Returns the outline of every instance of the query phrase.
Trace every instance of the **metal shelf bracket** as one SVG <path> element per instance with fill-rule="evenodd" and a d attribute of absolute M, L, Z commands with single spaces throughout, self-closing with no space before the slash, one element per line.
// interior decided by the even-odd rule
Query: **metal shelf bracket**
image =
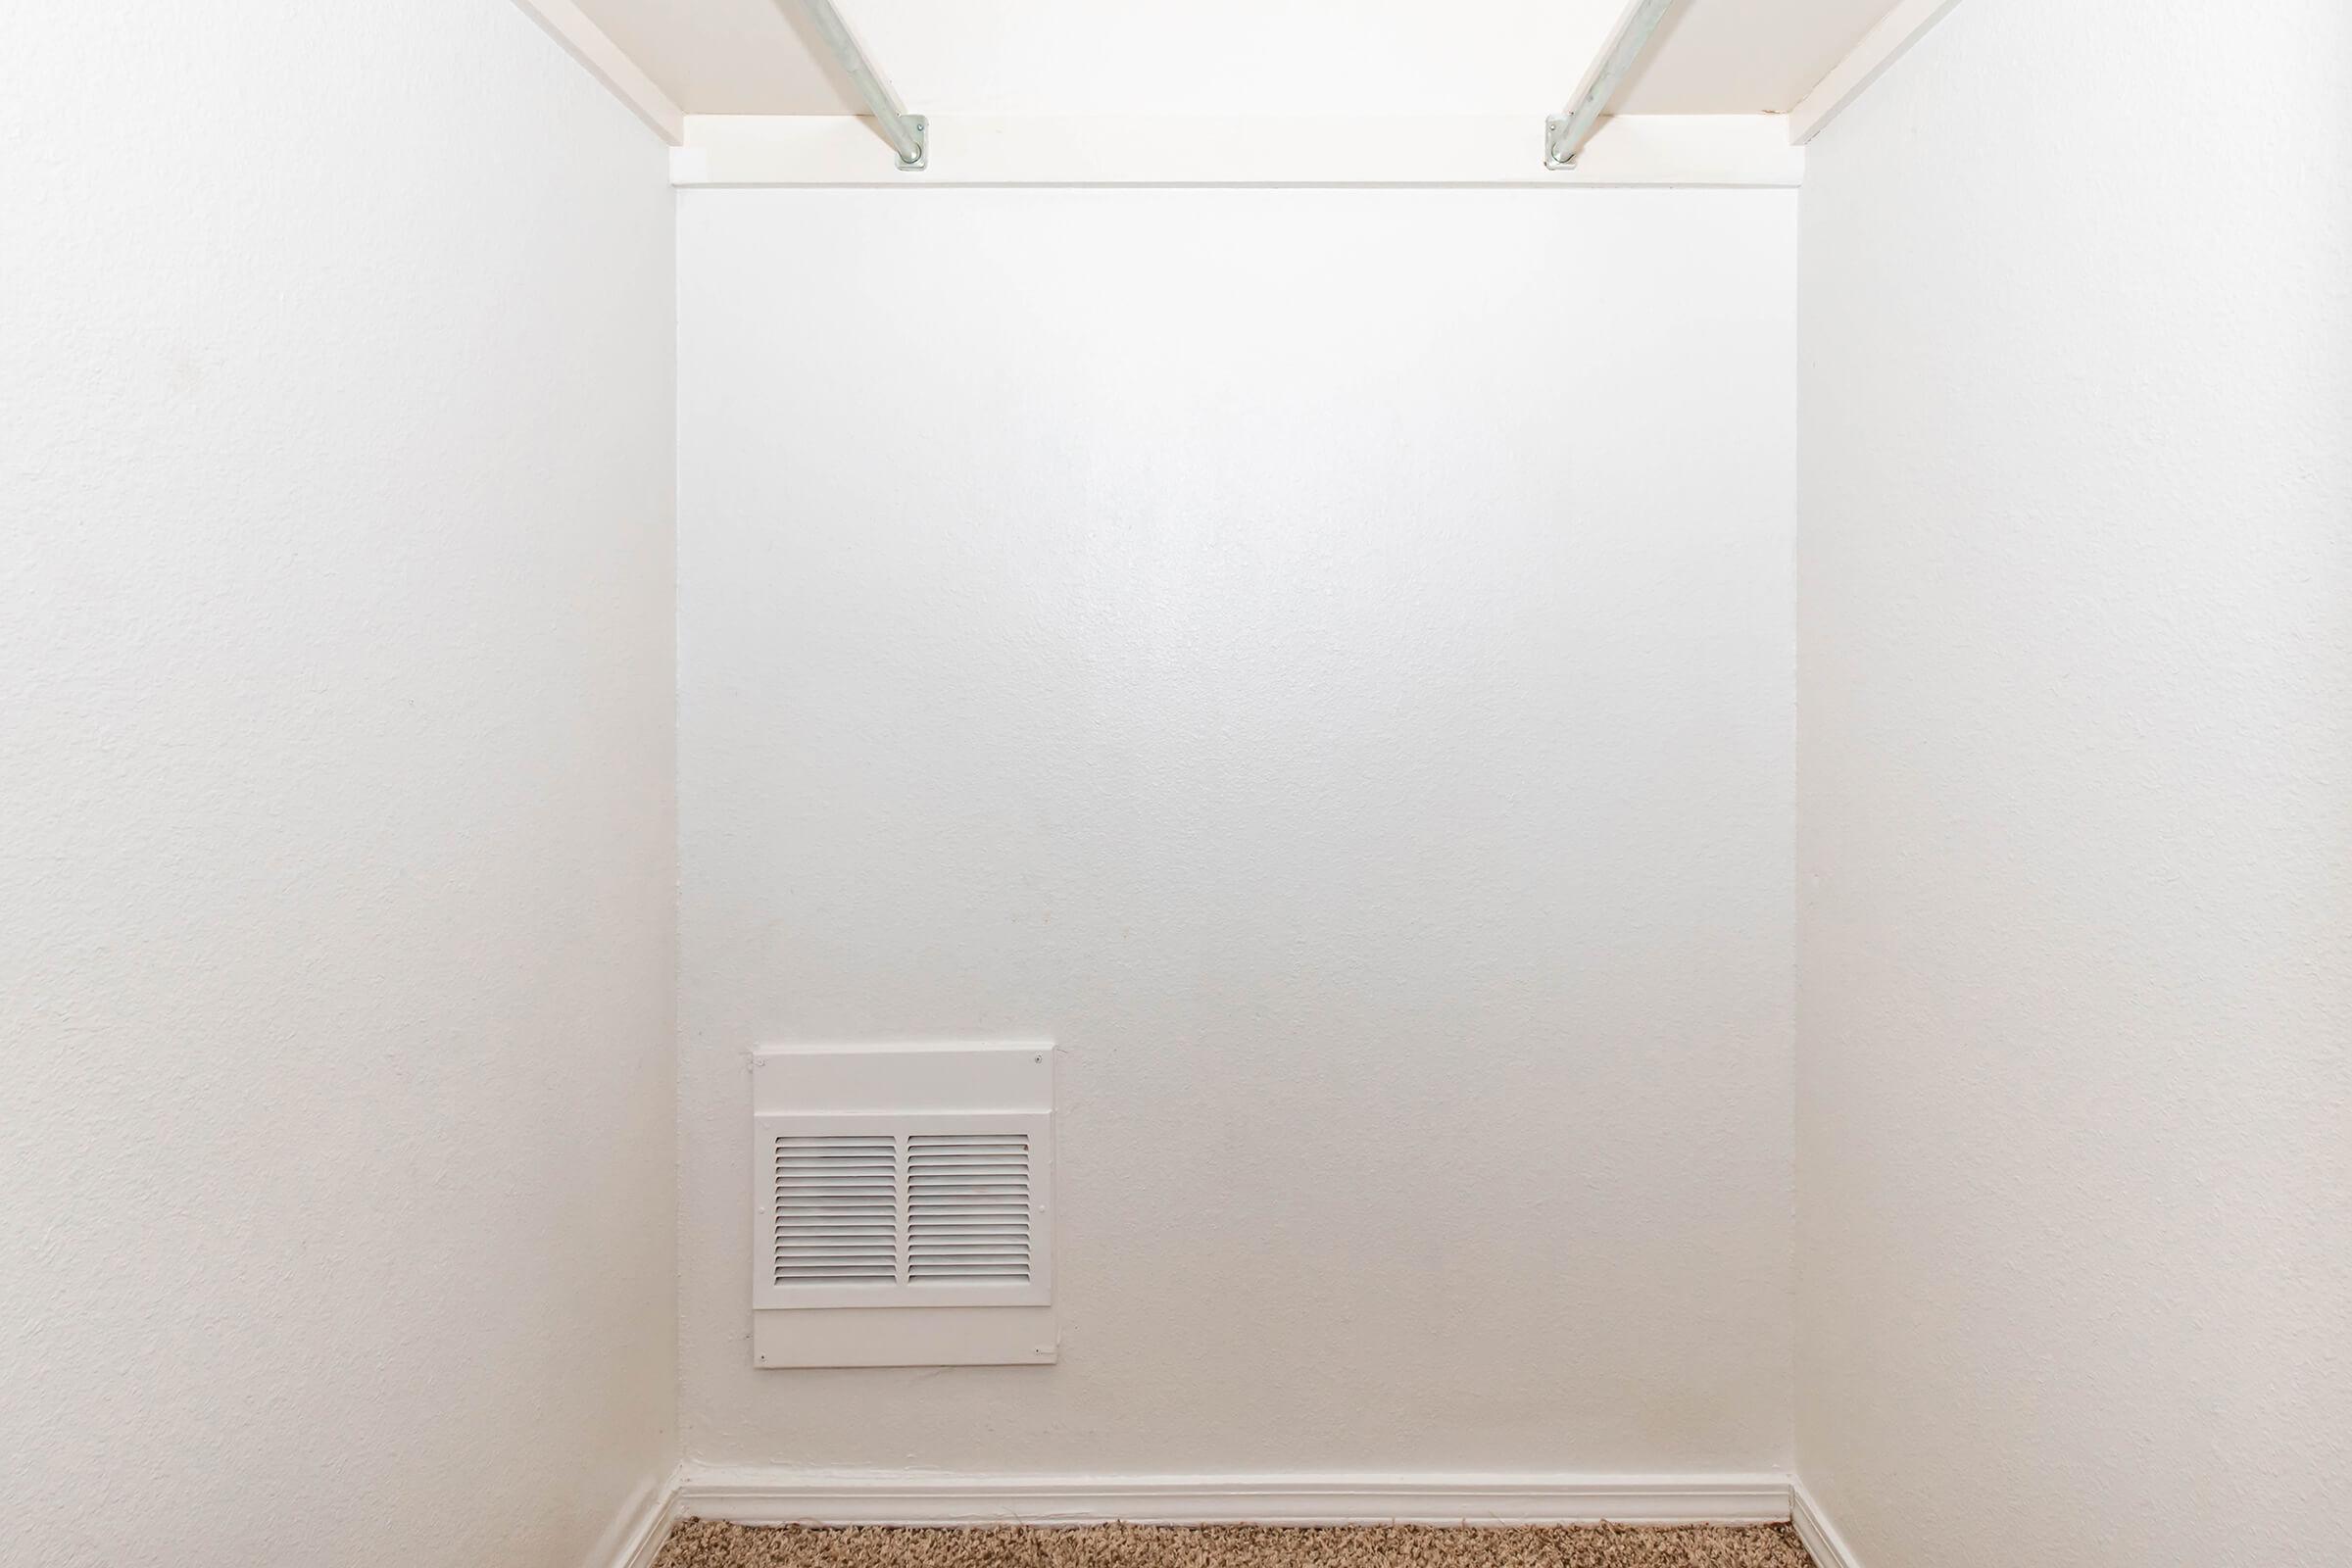
<path fill-rule="evenodd" d="M 832 0 L 799 0 L 822 43 L 865 102 L 879 132 L 896 153 L 901 171 L 920 171 L 927 166 L 927 118 L 909 114 L 892 87 L 873 63 Z"/>
<path fill-rule="evenodd" d="M 1632 0 L 1562 112 L 1545 120 L 1545 167 L 1554 170 L 1573 169 L 1582 150 L 1593 133 L 1618 88 L 1639 63 L 1677 0 Z"/>

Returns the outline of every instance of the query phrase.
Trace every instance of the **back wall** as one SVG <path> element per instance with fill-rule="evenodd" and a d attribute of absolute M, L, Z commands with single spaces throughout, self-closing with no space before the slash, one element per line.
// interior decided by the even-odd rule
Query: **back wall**
<path fill-rule="evenodd" d="M 680 204 L 681 1356 L 686 1451 L 702 1461 L 963 1472 L 1780 1470 L 1788 1460 L 1790 1389 L 1793 191 L 768 191 L 688 192 Z M 756 1372 L 748 1348 L 747 1053 L 760 1042 L 1032 1034 L 1061 1043 L 1055 1368 Z"/>

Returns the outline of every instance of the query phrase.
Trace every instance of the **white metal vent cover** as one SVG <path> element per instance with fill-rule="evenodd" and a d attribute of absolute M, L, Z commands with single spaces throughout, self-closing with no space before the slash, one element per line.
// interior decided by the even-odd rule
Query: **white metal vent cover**
<path fill-rule="evenodd" d="M 758 1194 L 755 1308 L 1046 1304 L 1051 1299 L 1051 1114 L 1043 1112 L 884 1113 L 764 1114 L 756 1117 L 762 1165 Z"/>
<path fill-rule="evenodd" d="M 1050 1045 L 927 1045 L 772 1049 L 754 1055 L 754 1165 L 753 1308 L 1043 1307 L 1051 1302 L 1053 1147 Z"/>

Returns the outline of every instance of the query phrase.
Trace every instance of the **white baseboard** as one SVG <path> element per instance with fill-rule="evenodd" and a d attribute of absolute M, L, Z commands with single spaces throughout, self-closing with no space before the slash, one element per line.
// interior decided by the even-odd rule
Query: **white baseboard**
<path fill-rule="evenodd" d="M 1858 1560 L 1800 1481 L 1790 1481 L 1790 1520 L 1801 1541 L 1819 1568 L 1860 1568 Z"/>
<path fill-rule="evenodd" d="M 651 1568 L 672 1525 L 679 1516 L 679 1485 L 675 1472 L 647 1481 L 633 1495 L 588 1559 L 589 1568 Z"/>
<path fill-rule="evenodd" d="M 1296 1525 L 1358 1524 L 1761 1523 L 1790 1518 L 1790 1485 L 1784 1475 L 1690 1476 L 1483 1475 L 997 1476 L 808 1472 L 777 1468 L 689 1467 L 680 1474 L 679 1516 L 752 1524 L 1074 1525 L 1119 1521 L 1159 1524 L 1254 1523 Z"/>

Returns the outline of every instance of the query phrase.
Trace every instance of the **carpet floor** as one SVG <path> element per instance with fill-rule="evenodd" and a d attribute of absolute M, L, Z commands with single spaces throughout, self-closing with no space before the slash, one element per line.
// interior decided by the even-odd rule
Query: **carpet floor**
<path fill-rule="evenodd" d="M 680 1522 L 661 1551 L 655 1568 L 1811 1568 L 1810 1559 L 1789 1527 L 1445 1527 L 1403 1526 L 1283 1528 L 1253 1526 L 939 1529 L 892 1528 L 753 1528 L 711 1521 Z"/>

